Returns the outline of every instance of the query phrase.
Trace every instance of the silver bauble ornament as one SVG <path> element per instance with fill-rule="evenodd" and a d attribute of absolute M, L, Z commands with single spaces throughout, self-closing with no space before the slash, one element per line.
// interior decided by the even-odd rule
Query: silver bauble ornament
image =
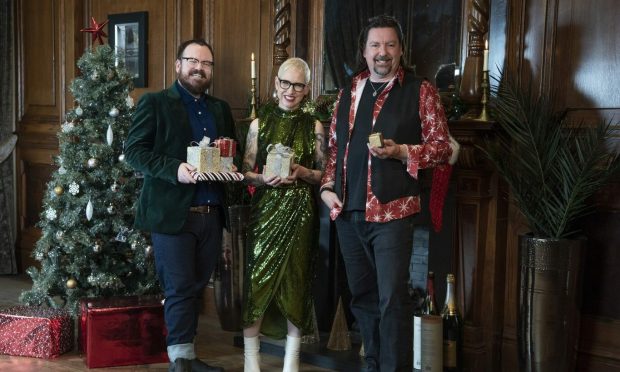
<path fill-rule="evenodd" d="M 119 110 L 115 107 L 114 107 L 110 109 L 109 113 L 108 113 L 110 117 L 115 118 L 119 115 Z"/>
<path fill-rule="evenodd" d="M 110 190 L 114 192 L 117 192 L 119 189 L 120 188 L 118 183 L 116 181 L 110 186 Z"/>
<path fill-rule="evenodd" d="M 114 214 L 115 209 L 113 204 L 110 204 L 107 208 L 107 212 L 110 214 Z"/>
<path fill-rule="evenodd" d="M 82 116 L 83 114 L 83 110 L 82 108 L 78 106 L 75 110 L 75 114 L 79 116 Z"/>
<path fill-rule="evenodd" d="M 118 158 L 118 160 L 122 162 L 125 161 L 125 154 L 123 153 L 121 153 Z"/>
<path fill-rule="evenodd" d="M 93 251 L 96 253 L 100 252 L 101 250 L 101 244 L 98 242 L 96 242 L 93 247 Z"/>
<path fill-rule="evenodd" d="M 97 166 L 98 162 L 96 158 L 90 158 L 87 162 L 87 164 L 89 168 L 93 168 Z"/>
<path fill-rule="evenodd" d="M 55 235 L 58 240 L 62 239 L 64 235 L 63 231 L 57 231 Z"/>

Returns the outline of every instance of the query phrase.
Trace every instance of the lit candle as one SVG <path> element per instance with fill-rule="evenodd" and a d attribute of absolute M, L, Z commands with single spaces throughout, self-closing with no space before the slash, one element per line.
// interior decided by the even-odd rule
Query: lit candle
<path fill-rule="evenodd" d="M 485 43 L 485 48 L 483 54 L 483 71 L 488 71 L 488 40 L 486 40 Z"/>
<path fill-rule="evenodd" d="M 251 77 L 252 79 L 256 78 L 256 69 L 254 53 L 252 53 L 251 56 Z"/>

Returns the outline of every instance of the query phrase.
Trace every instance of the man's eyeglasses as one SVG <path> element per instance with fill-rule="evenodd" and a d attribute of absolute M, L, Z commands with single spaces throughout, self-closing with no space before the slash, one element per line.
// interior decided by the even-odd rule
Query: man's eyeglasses
<path fill-rule="evenodd" d="M 293 83 L 289 81 L 280 79 L 281 78 L 277 77 L 278 80 L 281 88 L 284 90 L 288 90 L 292 85 L 294 91 L 297 92 L 302 92 L 306 86 L 306 84 L 300 83 Z"/>
<path fill-rule="evenodd" d="M 203 67 L 208 68 L 210 68 L 214 66 L 214 62 L 205 60 L 206 61 L 201 61 L 195 58 L 189 57 L 181 57 L 182 60 L 186 60 L 190 65 L 195 67 L 196 66 L 200 63 Z"/>

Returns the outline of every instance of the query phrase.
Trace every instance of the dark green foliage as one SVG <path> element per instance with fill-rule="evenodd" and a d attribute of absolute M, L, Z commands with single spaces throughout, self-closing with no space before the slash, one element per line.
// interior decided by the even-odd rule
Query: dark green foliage
<path fill-rule="evenodd" d="M 482 150 L 496 167 L 501 177 L 507 182 L 516 205 L 527 220 L 534 235 L 543 238 L 573 238 L 579 233 L 578 220 L 594 211 L 591 198 L 620 168 L 620 160 L 617 150 L 610 151 L 609 142 L 615 128 L 610 122 L 588 123 L 570 123 L 564 120 L 564 115 L 553 110 L 553 97 L 535 95 L 530 88 L 520 88 L 514 80 L 505 74 L 493 91 L 491 102 L 492 117 L 498 122 L 498 141 L 488 141 Z"/>

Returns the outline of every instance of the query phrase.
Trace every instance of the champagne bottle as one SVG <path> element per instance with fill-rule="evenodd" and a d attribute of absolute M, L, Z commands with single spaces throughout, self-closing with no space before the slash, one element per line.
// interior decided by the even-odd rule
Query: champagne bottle
<path fill-rule="evenodd" d="M 447 279 L 446 300 L 441 315 L 443 319 L 443 370 L 447 372 L 462 371 L 462 320 L 459 313 L 455 293 L 455 279 L 454 274 L 448 274 Z"/>

